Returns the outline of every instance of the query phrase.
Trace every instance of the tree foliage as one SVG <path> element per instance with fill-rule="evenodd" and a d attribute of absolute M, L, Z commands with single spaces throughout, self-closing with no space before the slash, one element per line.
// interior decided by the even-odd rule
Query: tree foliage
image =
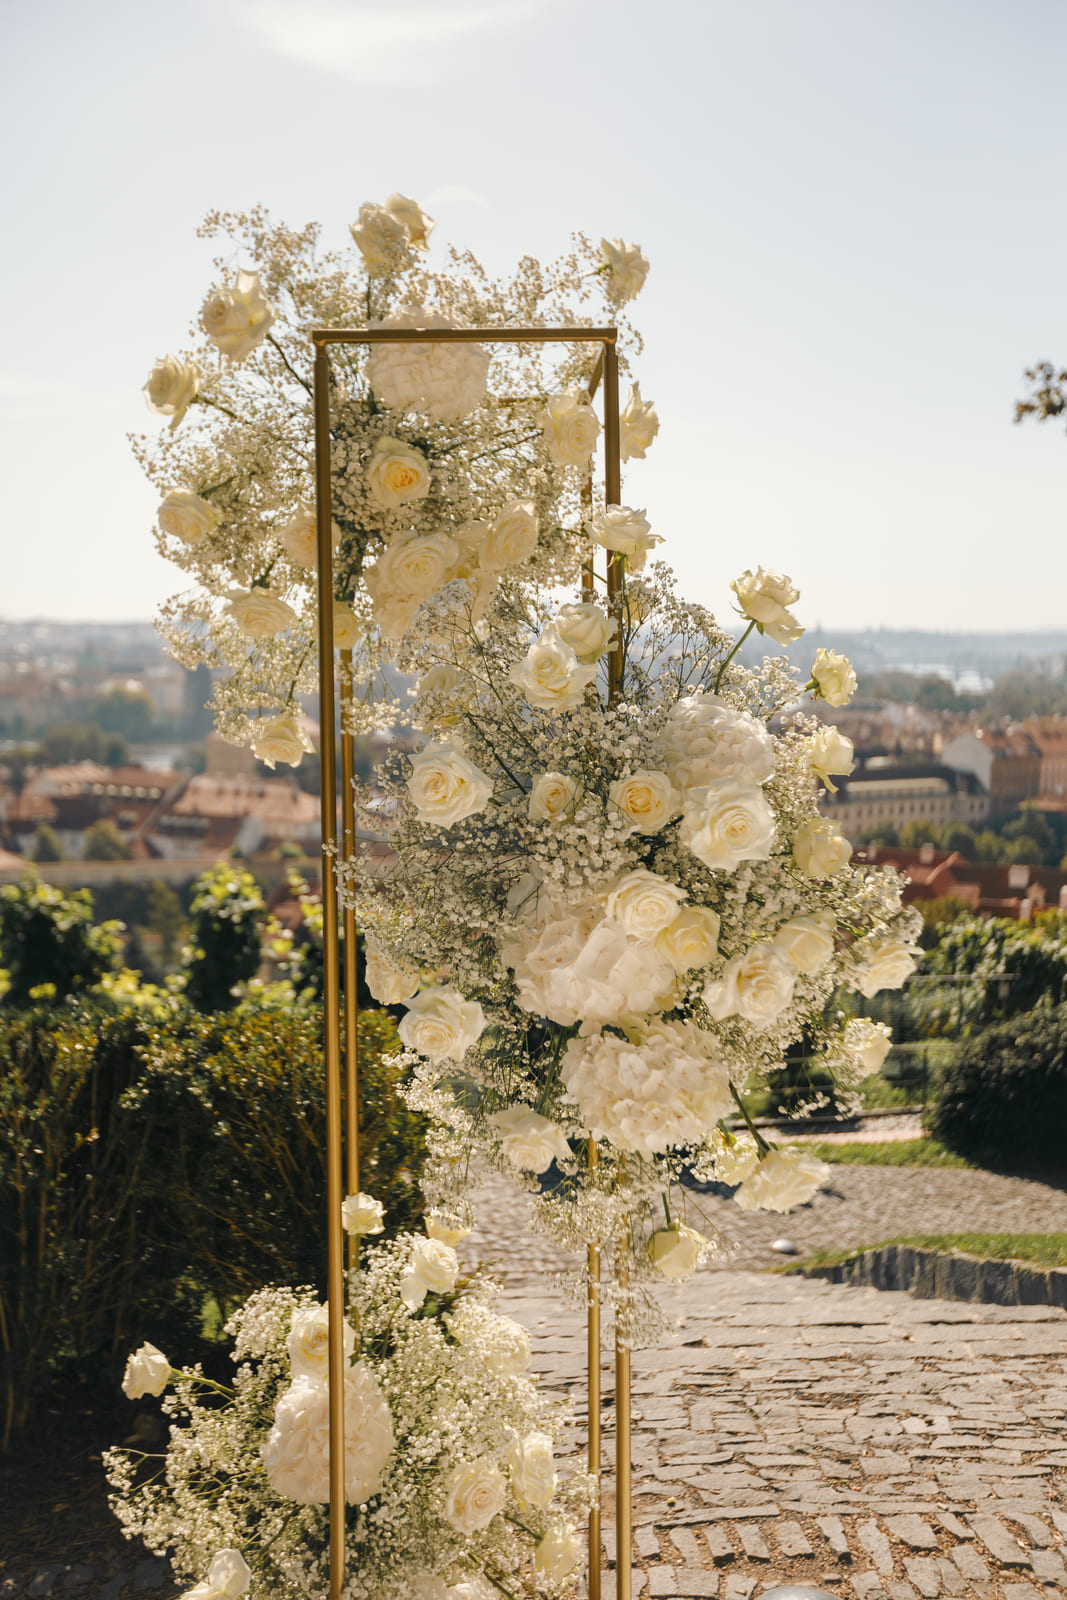
<path fill-rule="evenodd" d="M 67 891 L 27 876 L 20 884 L 0 887 L 0 964 L 8 970 L 10 983 L 2 1003 L 7 1009 L 28 1006 L 42 989 L 58 1000 L 88 989 L 114 968 L 121 945 L 121 923 L 92 924 L 93 898 L 87 889 Z"/>
<path fill-rule="evenodd" d="M 205 871 L 195 883 L 191 907 L 190 940 L 182 959 L 186 998 L 195 1009 L 206 1013 L 231 1010 L 239 1000 L 239 986 L 256 976 L 262 957 L 262 944 L 268 916 L 259 885 L 251 873 L 235 866 L 221 863 Z"/>

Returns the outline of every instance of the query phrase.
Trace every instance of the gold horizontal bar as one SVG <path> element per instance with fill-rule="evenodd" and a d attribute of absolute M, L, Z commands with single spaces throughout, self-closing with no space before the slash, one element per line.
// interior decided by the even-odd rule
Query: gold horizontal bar
<path fill-rule="evenodd" d="M 485 329 L 473 328 L 425 329 L 393 327 L 373 329 L 315 329 L 310 336 L 316 346 L 331 344 L 367 344 L 401 342 L 446 342 L 528 343 L 557 342 L 616 344 L 618 332 L 617 328 L 545 328 Z"/>

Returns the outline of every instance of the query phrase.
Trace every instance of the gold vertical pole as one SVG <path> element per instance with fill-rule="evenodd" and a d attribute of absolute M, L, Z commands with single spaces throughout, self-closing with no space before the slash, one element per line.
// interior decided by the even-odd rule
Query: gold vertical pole
<path fill-rule="evenodd" d="M 596 1496 L 589 1512 L 588 1527 L 588 1600 L 600 1600 L 601 1590 L 601 1364 L 601 1257 L 598 1245 L 592 1244 L 587 1247 L 587 1348 L 588 1460 L 589 1472 L 596 1480 Z M 595 1141 L 590 1139 L 587 1144 L 587 1162 L 590 1170 L 594 1169 L 598 1159 Z"/>
<path fill-rule="evenodd" d="M 334 716 L 333 599 L 329 358 L 326 343 L 315 340 L 314 397 L 317 521 L 321 810 L 322 852 L 324 1058 L 326 1082 L 328 1355 L 330 1446 L 329 1600 L 340 1600 L 344 1582 L 345 1554 L 344 1347 L 344 1267 L 341 1207 L 343 1202 L 339 952 L 337 888 L 330 846 L 337 832 L 336 755 Z"/>
<path fill-rule="evenodd" d="M 361 1186 L 359 1143 L 359 1119 L 360 1093 L 358 1052 L 357 933 L 354 909 L 346 903 L 343 910 L 343 947 L 345 1007 L 344 1078 L 346 1185 L 348 1194 L 359 1194 Z M 351 651 L 341 651 L 341 751 L 342 795 L 341 799 L 343 858 L 350 863 L 355 859 L 354 737 L 347 723 L 346 710 L 353 698 L 353 660 Z M 359 1238 L 353 1235 L 348 1238 L 348 1266 L 350 1271 L 358 1262 Z"/>

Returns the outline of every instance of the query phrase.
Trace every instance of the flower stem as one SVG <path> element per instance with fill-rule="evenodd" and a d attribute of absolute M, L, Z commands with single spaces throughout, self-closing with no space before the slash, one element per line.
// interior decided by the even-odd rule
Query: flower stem
<path fill-rule="evenodd" d="M 720 665 L 715 681 L 713 693 L 718 694 L 726 668 L 736 655 L 753 630 L 757 625 L 753 619 L 737 641 L 732 649 Z"/>
<path fill-rule="evenodd" d="M 730 1088 L 731 1094 L 749 1130 L 752 1134 L 762 1155 L 768 1153 L 771 1147 L 759 1132 L 752 1121 L 751 1117 L 735 1086 L 731 1083 Z"/>

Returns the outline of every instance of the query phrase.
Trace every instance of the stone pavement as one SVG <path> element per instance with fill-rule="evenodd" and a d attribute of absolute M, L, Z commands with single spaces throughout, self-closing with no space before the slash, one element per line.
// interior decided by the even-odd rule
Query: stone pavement
<path fill-rule="evenodd" d="M 806 1582 L 849 1600 L 929 1600 L 958 1595 L 976 1600 L 1044 1600 L 1067 1595 L 1067 1440 L 1067 1314 L 1054 1308 L 965 1305 L 733 1269 L 710 1270 L 663 1292 L 664 1305 L 683 1322 L 672 1345 L 633 1356 L 634 1594 L 645 1600 L 752 1600 L 782 1582 Z M 871 1222 L 849 1214 L 874 1204 L 889 1180 L 906 1179 L 907 1205 L 876 1208 L 877 1235 L 914 1229 L 1063 1226 L 1033 1204 L 1034 1185 L 963 1171 L 838 1168 L 832 1185 L 850 1192 L 835 1214 L 828 1196 L 789 1219 L 737 1216 L 750 1259 L 770 1229 L 810 1238 L 831 1215 L 850 1219 L 849 1239 L 871 1240 Z M 504 1286 L 501 1308 L 531 1329 L 541 1381 L 584 1410 L 584 1317 L 554 1297 L 545 1273 L 557 1259 L 548 1244 L 520 1232 L 526 1200 L 495 1177 L 483 1189 L 472 1256 L 498 1257 Z M 614 1454 L 613 1374 L 603 1367 L 605 1462 Z M 611 1518 L 605 1515 L 607 1556 L 614 1559 Z M 605 1571 L 604 1600 L 614 1600 L 614 1575 Z M 1048 1189 L 1048 1200 L 1067 1214 L 1065 1197 Z M 579 1460 L 585 1432 L 576 1426 L 572 1442 Z"/>

